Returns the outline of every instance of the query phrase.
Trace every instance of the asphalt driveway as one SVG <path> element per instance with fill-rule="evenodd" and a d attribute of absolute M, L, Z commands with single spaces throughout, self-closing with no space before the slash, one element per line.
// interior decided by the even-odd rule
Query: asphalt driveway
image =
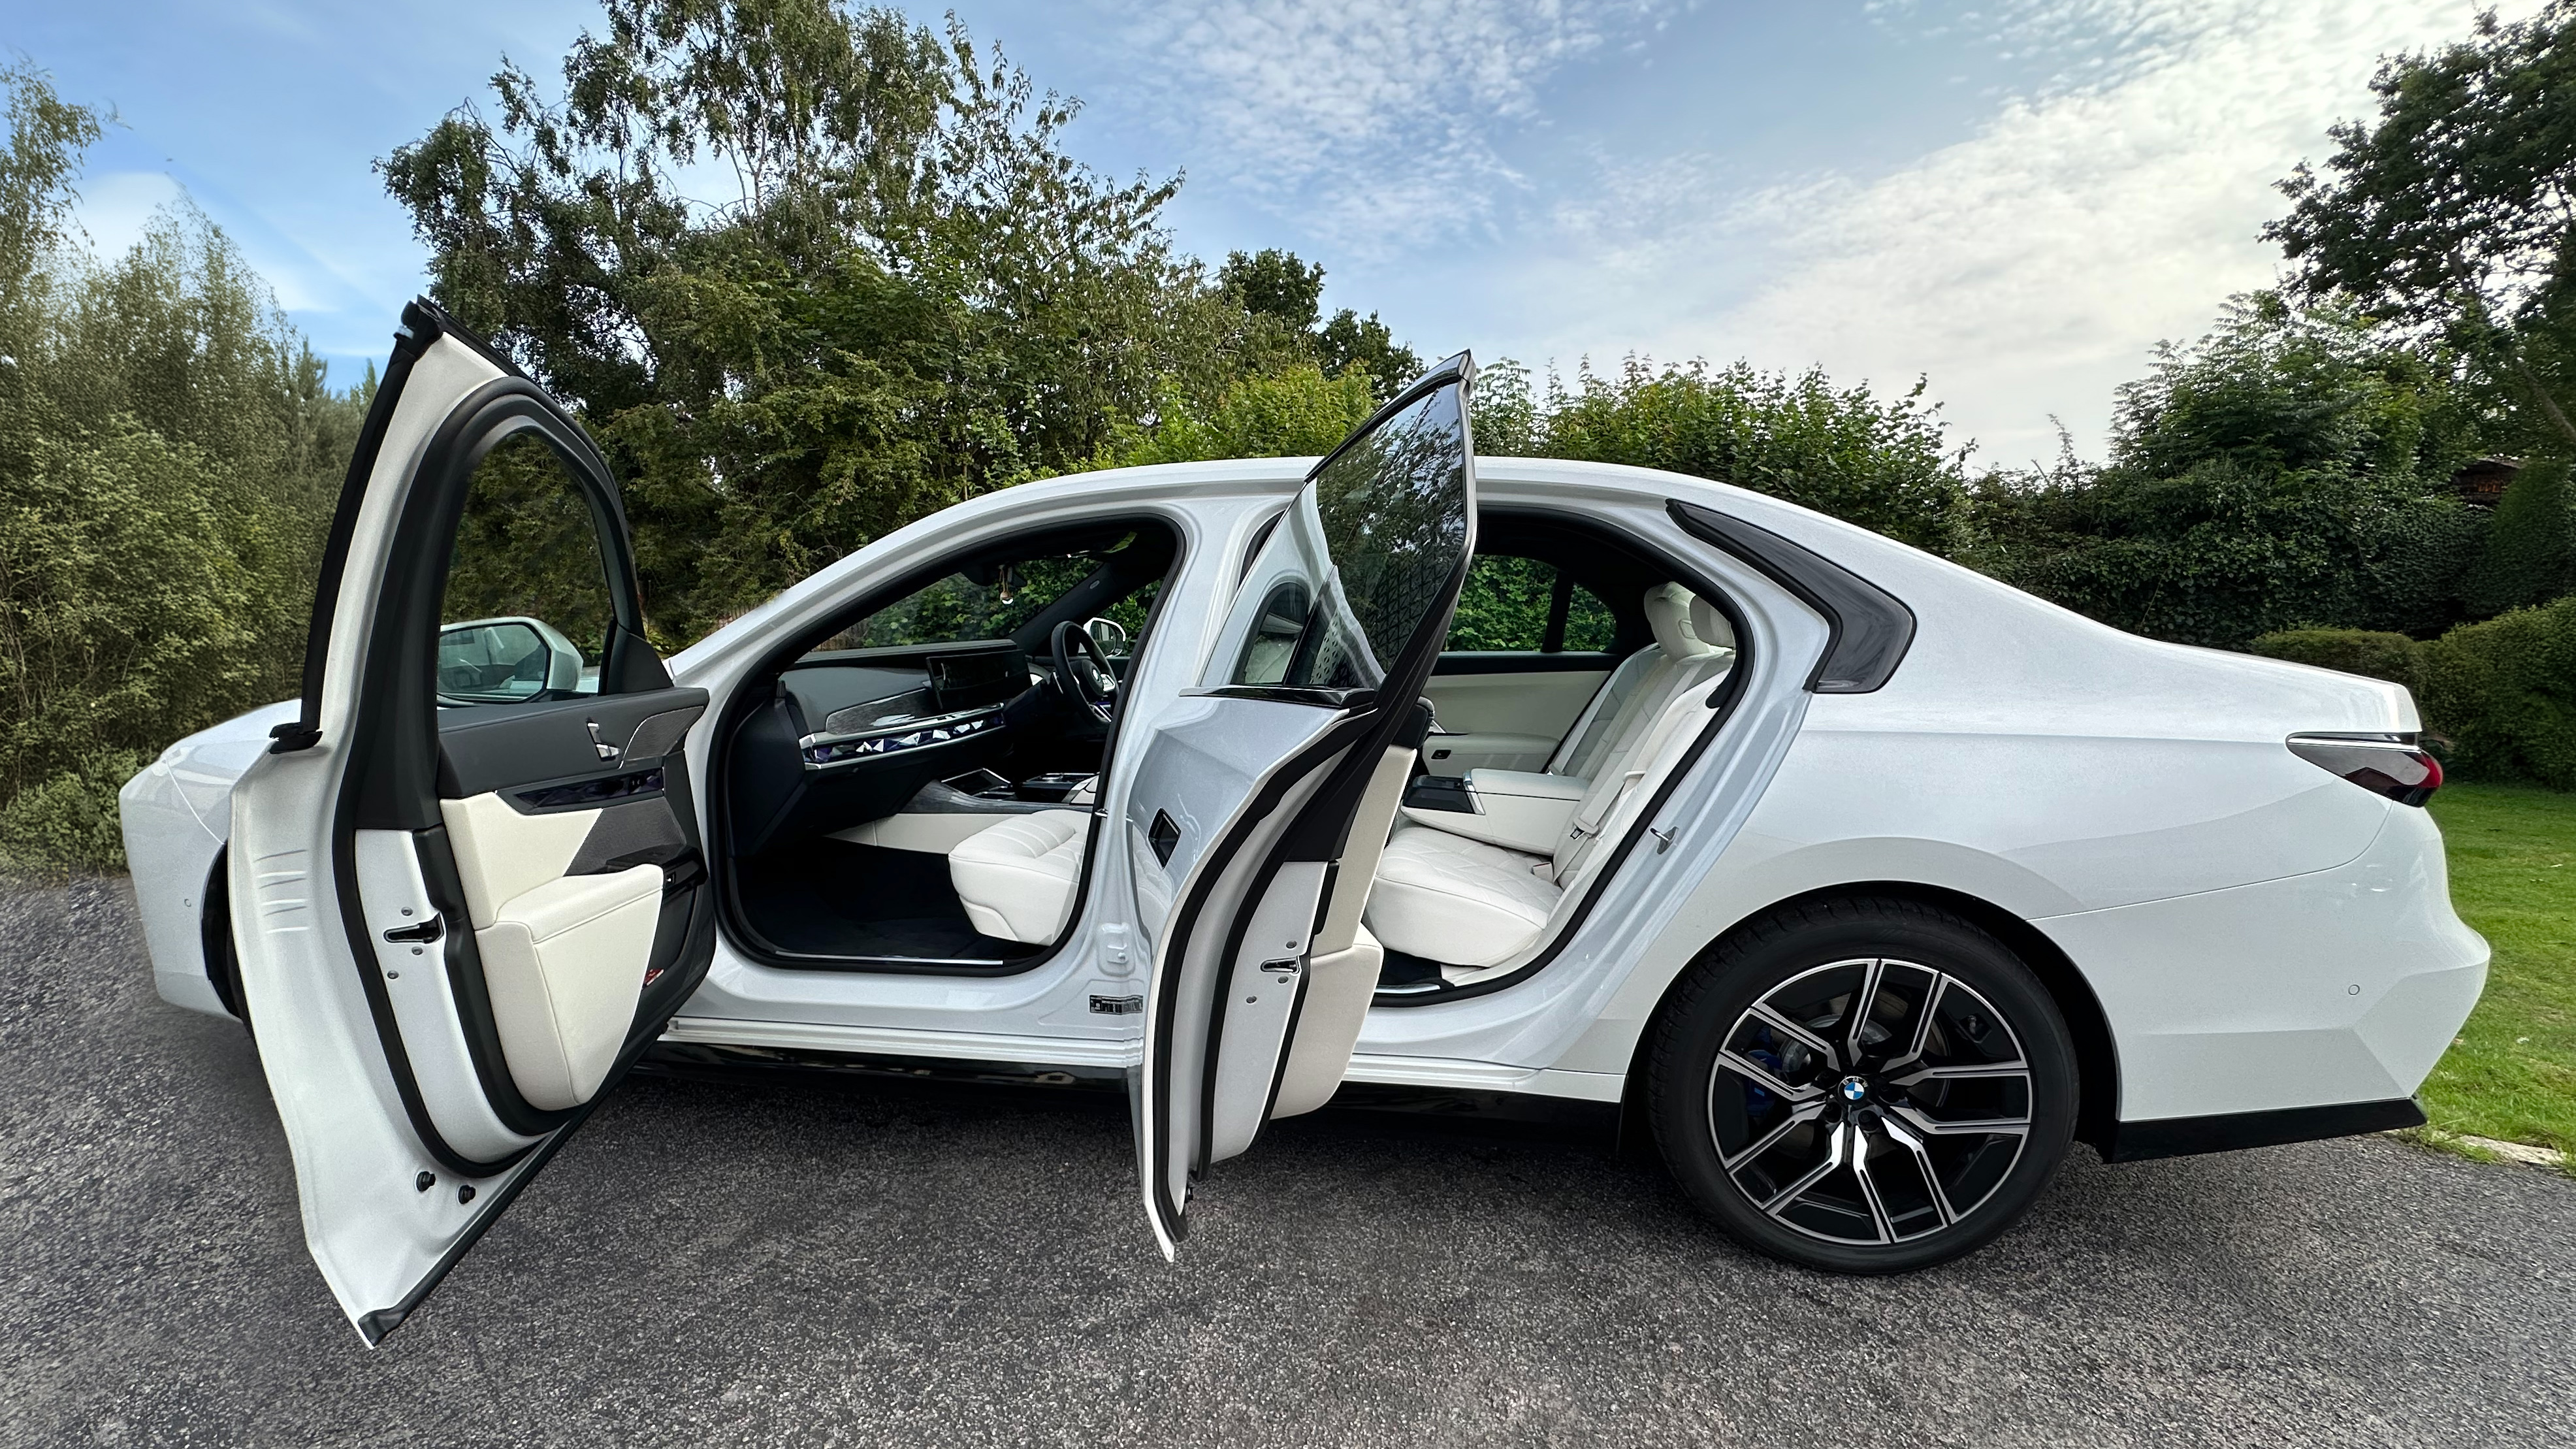
<path fill-rule="evenodd" d="M 1970 1261 L 1896 1280 L 1833 1280 L 1750 1257 L 1707 1228 L 1661 1176 L 1578 1141 L 1462 1134 L 1333 1113 L 1289 1125 L 1206 1185 L 1180 1266 L 1163 1264 L 1134 1204 L 1128 1131 L 1115 1100 L 723 1085 L 667 1079 L 630 1082 L 384 1350 L 365 1351 L 304 1256 L 286 1147 L 240 1029 L 160 1005 L 120 885 L 0 894 L 0 1439 L 9 1444 L 1754 1445 L 2563 1443 L 2576 1428 L 2576 1183 L 2534 1171 L 2460 1163 L 2377 1138 L 2106 1169 L 2081 1150 L 2025 1226 Z"/>

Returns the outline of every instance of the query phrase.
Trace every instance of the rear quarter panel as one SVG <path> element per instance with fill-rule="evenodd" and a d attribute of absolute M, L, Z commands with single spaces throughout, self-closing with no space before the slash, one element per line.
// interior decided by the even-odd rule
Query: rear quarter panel
<path fill-rule="evenodd" d="M 1577 1041 L 1538 1067 L 1624 1073 L 1643 1028 L 1672 982 L 1709 943 L 1780 900 L 1860 882 L 1910 883 L 1955 891 L 2006 909 L 2058 939 L 2103 1004 L 2122 1057 L 2122 1118 L 2236 1111 L 2403 1094 L 2413 1087 L 2474 996 L 2484 949 L 2451 915 L 2429 819 L 2316 769 L 2283 747 L 2293 732 L 2406 732 L 2419 727 L 2412 700 L 2394 684 L 2130 636 L 1888 539 L 1740 490 L 1671 481 L 1667 493 L 1706 501 L 1812 548 L 1887 588 L 1915 611 L 1918 632 L 1900 669 L 1872 695 L 1816 695 L 1761 797 Z M 2280 1068 L 2232 1076 L 2210 1070 L 2233 1032 L 2291 1033 Z M 2330 961 L 2359 953 L 2378 963 L 2324 984 Z M 2252 930 L 2267 909 L 2295 928 Z"/>
<path fill-rule="evenodd" d="M 269 729 L 296 716 L 298 703 L 289 701 L 255 710 L 180 740 L 127 782 L 119 793 L 120 824 L 157 993 L 169 1003 L 210 1014 L 230 1016 L 209 979 L 202 929 L 210 871 L 229 831 L 232 784 L 269 745 Z"/>

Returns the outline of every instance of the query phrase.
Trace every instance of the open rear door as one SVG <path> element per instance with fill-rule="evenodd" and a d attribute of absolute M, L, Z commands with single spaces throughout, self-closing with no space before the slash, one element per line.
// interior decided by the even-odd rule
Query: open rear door
<path fill-rule="evenodd" d="M 1339 1085 L 1377 979 L 1381 954 L 1360 923 L 1361 907 L 1429 716 L 1419 699 L 1451 620 L 1474 545 L 1474 465 L 1466 408 L 1473 363 L 1462 353 L 1405 390 L 1314 469 L 1250 565 L 1199 686 L 1141 745 L 1125 820 L 1136 913 L 1152 972 L 1136 1103 L 1143 1197 L 1167 1256 L 1183 1235 L 1190 1186 L 1211 1164 L 1247 1151 L 1267 1120 L 1317 1108 Z"/>
<path fill-rule="evenodd" d="M 553 401 L 432 305 L 410 306 L 332 524 L 308 647 L 301 713 L 235 786 L 229 890 L 249 1020 L 292 1149 L 308 1246 L 339 1302 L 370 1345 L 397 1326 L 555 1151 L 702 978 L 712 957 L 713 921 L 681 747 L 707 702 L 703 690 L 677 689 L 648 644 L 617 490 L 595 448 Z"/>

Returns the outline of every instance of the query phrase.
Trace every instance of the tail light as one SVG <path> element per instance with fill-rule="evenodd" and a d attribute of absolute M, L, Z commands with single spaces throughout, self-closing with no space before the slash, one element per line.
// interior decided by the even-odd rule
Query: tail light
<path fill-rule="evenodd" d="M 2440 763 L 2419 747 L 2414 734 L 2302 734 L 2289 737 L 2285 744 L 2297 756 L 2370 791 L 2411 806 L 2422 806 L 2444 782 Z"/>

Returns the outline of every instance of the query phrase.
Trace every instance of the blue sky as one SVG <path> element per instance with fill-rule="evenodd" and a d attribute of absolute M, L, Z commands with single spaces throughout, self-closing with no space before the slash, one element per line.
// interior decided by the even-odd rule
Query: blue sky
<path fill-rule="evenodd" d="M 1801 0 L 1420 0 L 966 0 L 958 14 L 1047 87 L 1084 99 L 1071 146 L 1104 172 L 1188 176 L 1168 217 L 1180 245 L 1214 260 L 1230 248 L 1284 245 L 1328 267 L 1327 305 L 1375 310 L 1426 356 L 1465 346 L 1546 368 L 1615 367 L 1624 355 L 1825 367 L 1838 380 L 1900 391 L 1925 376 L 1957 439 L 2008 466 L 2054 454 L 2057 422 L 2097 454 L 2117 384 L 2141 373 L 2157 340 L 2197 335 L 2229 293 L 2270 283 L 2278 260 L 2254 235 L 2279 206 L 2269 183 L 2324 148 L 2328 124 L 2363 112 L 2377 57 L 2466 33 L 2470 0 Z M 84 180 L 83 222 L 101 247 L 119 246 L 181 189 L 237 238 L 343 381 L 383 349 L 400 303 L 422 286 L 421 253 L 369 165 L 471 98 L 505 54 L 544 76 L 596 12 L 588 3 L 110 3 L 23 8 L 6 43 L 51 72 L 65 96 L 117 112 Z"/>

